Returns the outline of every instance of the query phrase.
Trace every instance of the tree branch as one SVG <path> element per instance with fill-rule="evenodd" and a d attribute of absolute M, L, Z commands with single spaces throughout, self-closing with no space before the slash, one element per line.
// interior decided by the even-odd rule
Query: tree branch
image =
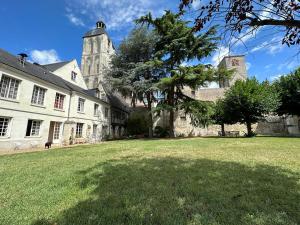
<path fill-rule="evenodd" d="M 295 27 L 300 28 L 300 20 L 278 20 L 270 19 L 260 20 L 254 19 L 248 24 L 251 26 L 262 26 L 271 25 L 280 26 L 291 27 Z"/>

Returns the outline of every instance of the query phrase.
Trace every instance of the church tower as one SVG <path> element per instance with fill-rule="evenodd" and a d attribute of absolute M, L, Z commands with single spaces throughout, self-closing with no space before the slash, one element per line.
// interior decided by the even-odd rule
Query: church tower
<path fill-rule="evenodd" d="M 219 67 L 221 66 L 226 68 L 227 69 L 234 69 L 234 73 L 230 80 L 229 79 L 221 80 L 219 83 L 220 87 L 223 88 L 231 87 L 237 80 L 246 80 L 247 78 L 247 71 L 246 66 L 245 59 L 244 55 L 237 55 L 233 56 L 225 56 L 222 60 L 218 66 Z"/>
<path fill-rule="evenodd" d="M 115 54 L 115 50 L 111 41 L 106 31 L 106 25 L 101 21 L 96 22 L 96 28 L 86 33 L 83 38 L 83 48 L 81 62 L 81 70 L 85 80 L 86 84 L 89 89 L 97 88 L 100 82 L 104 81 L 104 73 L 109 67 L 111 56 Z"/>

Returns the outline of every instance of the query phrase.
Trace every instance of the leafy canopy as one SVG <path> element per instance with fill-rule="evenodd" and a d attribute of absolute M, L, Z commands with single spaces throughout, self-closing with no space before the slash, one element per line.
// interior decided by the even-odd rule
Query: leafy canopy
<path fill-rule="evenodd" d="M 275 88 L 278 92 L 279 93 L 280 105 L 277 111 L 279 115 L 295 115 L 300 116 L 300 67 L 293 72 L 286 76 L 281 76 L 279 80 L 275 81 L 274 84 Z"/>
<path fill-rule="evenodd" d="M 279 104 L 278 98 L 278 94 L 274 90 L 269 84 L 268 82 L 259 83 L 254 77 L 245 81 L 239 80 L 225 93 L 224 106 L 225 104 L 225 113 L 227 121 L 234 123 L 238 122 L 243 123 L 256 123 L 266 115 L 271 113 L 275 111 Z"/>

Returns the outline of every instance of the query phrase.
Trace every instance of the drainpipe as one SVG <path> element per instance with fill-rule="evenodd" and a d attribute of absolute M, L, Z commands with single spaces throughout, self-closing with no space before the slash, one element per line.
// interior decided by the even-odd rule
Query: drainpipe
<path fill-rule="evenodd" d="M 69 121 L 70 116 L 71 102 L 72 97 L 73 93 L 72 89 L 70 92 L 70 96 L 68 110 L 68 114 L 67 121 Z"/>

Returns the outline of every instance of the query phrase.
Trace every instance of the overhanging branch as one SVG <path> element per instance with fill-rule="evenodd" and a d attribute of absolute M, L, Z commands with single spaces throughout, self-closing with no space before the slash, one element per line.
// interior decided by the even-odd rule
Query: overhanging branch
<path fill-rule="evenodd" d="M 265 26 L 270 25 L 277 26 L 294 27 L 300 28 L 300 20 L 279 20 L 269 19 L 261 20 L 253 19 L 250 23 L 249 25 L 252 26 Z"/>

